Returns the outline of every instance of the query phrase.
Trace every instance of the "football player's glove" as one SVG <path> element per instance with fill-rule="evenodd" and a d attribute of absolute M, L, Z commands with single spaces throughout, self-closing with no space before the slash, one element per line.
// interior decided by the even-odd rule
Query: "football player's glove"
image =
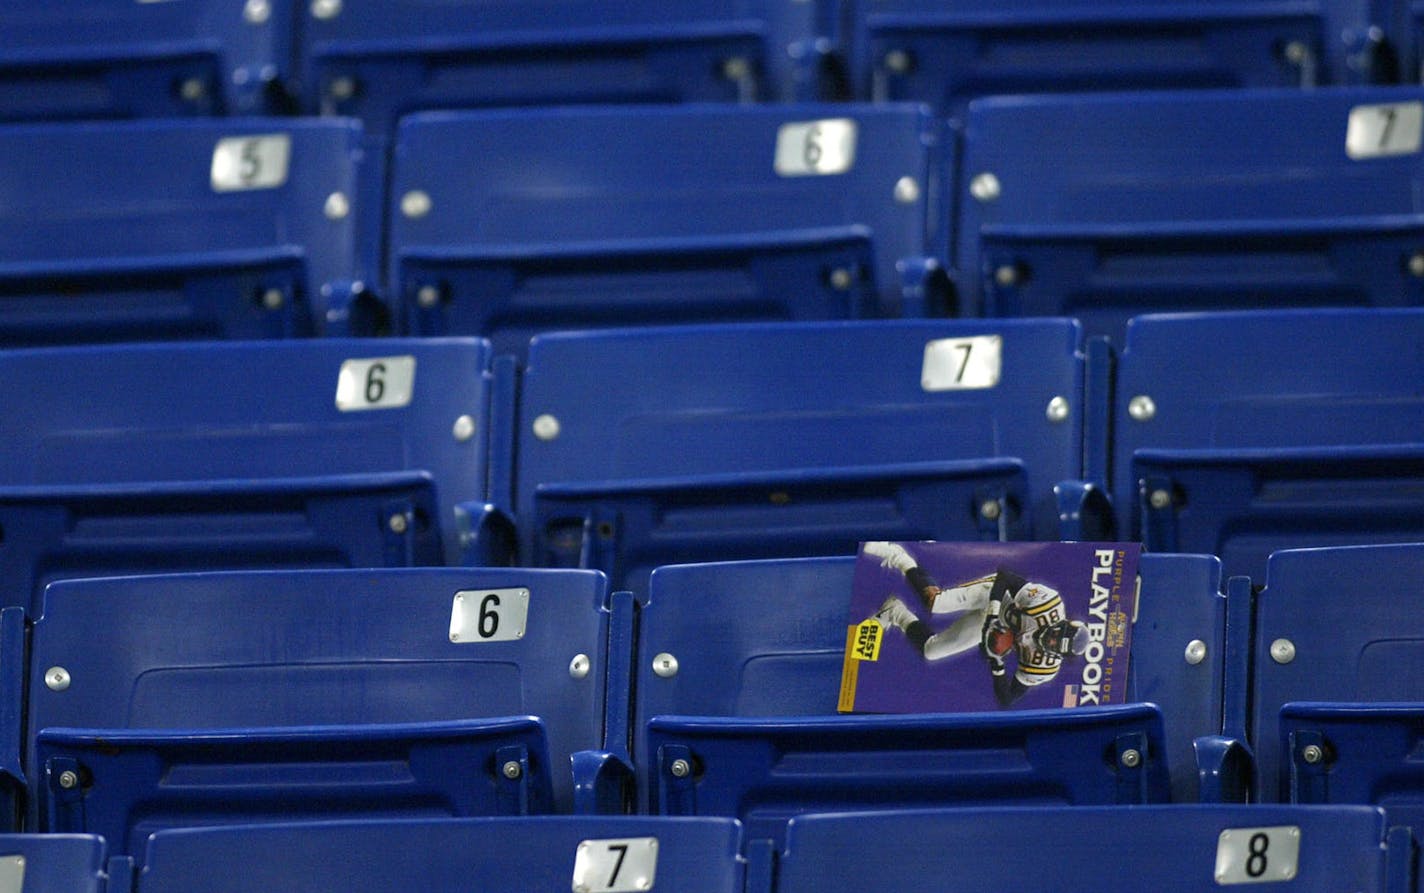
<path fill-rule="evenodd" d="M 1003 658 L 990 656 L 989 661 L 989 667 L 991 675 L 995 677 L 1000 677 L 1005 675 L 1007 671 Z"/>

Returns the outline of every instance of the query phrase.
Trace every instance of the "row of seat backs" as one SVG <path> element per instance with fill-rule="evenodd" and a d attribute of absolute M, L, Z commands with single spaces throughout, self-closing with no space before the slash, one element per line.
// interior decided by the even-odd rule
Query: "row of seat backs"
<path fill-rule="evenodd" d="M 414 884 L 433 893 L 467 890 L 472 877 L 493 893 L 580 887 L 597 893 L 662 885 L 698 893 L 802 893 L 835 883 L 968 893 L 1001 890 L 1003 879 L 996 871 L 965 869 L 964 852 L 996 853 L 1030 827 L 1042 831 L 1016 855 L 1016 866 L 1067 889 L 1137 890 L 1144 884 L 1173 893 L 1206 890 L 1218 879 L 1265 877 L 1287 889 L 1323 889 L 1340 882 L 1371 893 L 1407 893 L 1414 889 L 1413 841 L 1405 828 L 1388 828 L 1378 810 L 1361 807 L 1219 806 L 1112 808 L 959 809 L 814 815 L 793 820 L 786 848 L 775 859 L 743 859 L 740 827 L 734 820 L 637 817 L 563 817 L 326 822 L 162 831 L 149 840 L 150 861 L 136 875 L 120 860 L 108 862 L 103 838 L 79 835 L 0 835 L 0 866 L 21 858 L 25 893 L 90 893 L 243 890 L 302 893 L 335 888 L 368 893 Z M 1266 856 L 1253 860 L 1252 840 L 1267 834 Z M 1119 867 L 1113 876 L 1104 876 L 1104 863 Z"/>
<path fill-rule="evenodd" d="M 836 716 L 852 557 L 683 566 L 660 570 L 641 606 L 628 593 L 610 594 L 602 574 L 582 570 L 441 568 L 227 572 L 71 580 L 50 584 L 28 637 L 18 608 L 0 614 L 0 682 L 6 694 L 5 792 L 32 831 L 100 833 L 114 852 L 140 856 L 147 834 L 163 827 L 293 817 L 526 814 L 589 811 L 736 816 L 761 839 L 781 839 L 786 818 L 832 803 L 842 808 L 953 803 L 1139 803 L 1197 799 L 1199 783 L 1192 738 L 1220 733 L 1225 617 L 1216 561 L 1208 556 L 1151 556 L 1144 566 L 1144 600 L 1126 708 L 908 717 Z M 992 772 L 977 755 L 993 739 L 1005 758 Z M 805 761 L 800 778 L 784 776 L 777 763 Z M 679 757 L 696 770 L 679 774 L 670 764 Z M 871 756 L 879 767 L 853 782 Z"/>
<path fill-rule="evenodd" d="M 621 809 L 636 766 L 636 808 L 651 814 L 736 817 L 754 839 L 784 840 L 788 817 L 828 809 L 903 808 L 941 804 L 1134 804 L 1247 796 L 1234 776 L 1249 745 L 1254 800 L 1382 806 L 1394 824 L 1420 824 L 1416 772 L 1410 768 L 1422 715 L 1413 692 L 1418 633 L 1397 601 L 1418 574 L 1421 546 L 1401 545 L 1278 552 L 1259 594 L 1241 577 L 1222 590 L 1219 561 L 1210 556 L 1145 555 L 1127 706 L 1112 708 L 905 716 L 835 716 L 853 560 L 848 557 L 692 565 L 659 569 L 646 599 L 612 596 L 596 572 L 525 569 L 432 569 L 223 573 L 67 581 L 51 585 L 25 655 L 23 626 L 13 608 L 3 622 L 6 703 L 26 703 L 28 737 L 4 761 L 12 797 L 28 800 L 28 828 L 101 834 L 114 852 L 140 857 L 146 836 L 163 827 L 289 817 L 516 814 Z"/>
<path fill-rule="evenodd" d="M 943 321 L 706 327 L 561 336 L 540 340 L 522 377 L 508 363 L 491 365 L 489 343 L 474 339 L 325 340 L 59 348 L 0 352 L 0 368 L 14 395 L 0 454 L 0 562 L 7 575 L 4 605 L 24 607 L 33 619 L 45 583 L 74 576 L 223 568 L 385 566 L 505 562 L 604 569 L 619 588 L 670 561 L 851 553 L 864 538 L 1056 538 L 1060 525 L 1054 487 L 1081 467 L 1082 359 L 1076 326 L 1069 320 L 992 323 Z"/>
<path fill-rule="evenodd" d="M 708 108 L 426 115 L 405 120 L 394 151 L 386 287 L 411 334 L 510 331 L 498 348 L 513 349 L 556 310 L 587 326 L 636 317 L 653 321 L 754 318 L 808 319 L 931 315 L 1076 317 L 1091 334 L 1120 338 L 1127 318 L 1151 311 L 1348 306 L 1397 307 L 1424 304 L 1423 218 L 1417 200 L 1424 119 L 1424 89 L 1377 88 L 1306 91 L 1260 90 L 992 98 L 970 104 L 962 131 L 941 133 L 911 107 L 818 106 L 737 112 Z M 956 292 L 950 301 L 936 270 L 949 269 Z M 1055 165 L 1043 169 L 1044 145 L 1054 145 Z M 729 152 L 708 151 L 712 132 Z M 588 301 L 570 308 L 575 289 Z"/>
<path fill-rule="evenodd" d="M 712 106 L 422 116 L 406 121 L 395 145 L 390 190 L 385 188 L 386 147 L 365 143 L 350 119 L 253 119 L 16 125 L 0 128 L 0 287 L 7 298 L 0 342 L 21 347 L 63 342 L 381 334 L 392 327 L 418 335 L 498 335 L 500 350 L 517 350 L 536 329 L 739 319 L 843 319 L 946 314 L 941 222 L 930 223 L 941 201 L 940 127 L 919 107 L 817 106 L 789 109 Z M 388 227 L 389 260 L 376 250 Z"/>
<path fill-rule="evenodd" d="M 358 115 L 385 131 L 401 113 L 428 108 L 587 102 L 764 101 L 837 96 L 929 102 L 952 112 L 973 96 L 1050 90 L 1284 86 L 1386 82 L 1415 75 L 1418 18 L 1404 2 L 1333 0 L 1311 4 L 1230 0 L 1170 7 L 1133 0 L 1074 7 L 1023 0 L 985 11 L 970 3 L 917 0 L 855 0 L 778 4 L 755 0 L 700 0 L 671 7 L 642 0 L 603 4 L 566 0 L 546 4 L 343 0 L 250 0 L 238 5 L 199 0 L 134 5 L 123 0 L 88 0 L 61 8 L 33 0 L 7 5 L 0 27 L 10 38 L 1 58 L 0 119 L 246 114 L 293 109 Z"/>
<path fill-rule="evenodd" d="M 517 563 L 599 568 L 619 587 L 643 591 L 652 567 L 679 562 L 850 553 L 861 540 L 1106 538 L 1112 529 L 1157 551 L 1219 555 L 1230 575 L 1264 576 L 1266 555 L 1283 548 L 1418 540 L 1416 405 L 1424 311 L 1400 309 L 1150 316 L 1135 319 L 1120 357 L 1067 320 L 955 320 L 694 326 L 544 335 L 532 341 L 527 367 L 491 360 L 489 343 L 472 339 L 398 339 L 59 348 L 0 353 L 0 367 L 14 388 L 0 453 L 5 604 L 33 609 L 44 583 L 66 576 L 222 567 Z"/>
<path fill-rule="evenodd" d="M 1050 320 L 958 321 L 959 340 L 929 334 L 942 323 L 902 322 L 809 327 L 820 334 L 790 341 L 777 325 L 548 336 L 533 341 L 514 428 L 520 466 L 513 477 L 524 564 L 590 562 L 634 590 L 651 566 L 713 557 L 693 544 L 718 540 L 739 558 L 767 557 L 800 535 L 806 543 L 838 526 L 862 532 L 871 517 L 893 523 L 894 539 L 1043 539 L 1117 536 L 1144 542 L 1149 551 L 1218 555 L 1230 576 L 1264 577 L 1268 555 L 1282 549 L 1424 540 L 1419 503 L 1419 382 L 1424 379 L 1424 314 L 1418 309 L 1324 309 L 1135 317 L 1120 352 Z M 938 390 L 933 362 L 943 348 L 954 360 L 946 389 Z M 974 363 L 992 354 L 1001 377 L 989 387 Z M 596 404 L 608 412 L 579 420 L 580 408 Z M 597 378 L 580 378 L 569 370 L 600 368 Z"/>
<path fill-rule="evenodd" d="M 350 119 L 257 119 L 26 125 L 1 128 L 0 287 L 8 297 L 0 339 L 11 345 L 100 340 L 406 333 L 492 337 L 499 352 L 521 353 L 531 334 L 544 329 L 729 320 L 801 320 L 936 316 L 1076 316 L 1091 334 L 1119 335 L 1126 319 L 1145 310 L 1310 306 L 1415 306 L 1424 301 L 1417 193 L 1424 95 L 1417 87 L 1304 91 L 1227 91 L 992 99 L 973 103 L 960 139 L 920 107 L 905 105 L 700 106 L 429 113 L 406 118 L 391 147 L 364 142 Z M 1038 150 L 1051 142 L 1058 163 L 1044 171 Z"/>

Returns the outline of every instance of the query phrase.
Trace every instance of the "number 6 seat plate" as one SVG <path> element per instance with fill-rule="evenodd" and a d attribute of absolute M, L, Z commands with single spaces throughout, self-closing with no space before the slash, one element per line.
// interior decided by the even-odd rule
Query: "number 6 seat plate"
<path fill-rule="evenodd" d="M 474 643 L 508 641 L 522 638 L 525 633 L 530 591 L 526 588 L 460 591 L 454 596 L 450 626 L 450 641 L 454 643 Z"/>

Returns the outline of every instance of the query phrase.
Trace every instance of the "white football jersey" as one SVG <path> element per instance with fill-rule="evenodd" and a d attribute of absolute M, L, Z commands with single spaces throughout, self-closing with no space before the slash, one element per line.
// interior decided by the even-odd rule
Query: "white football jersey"
<path fill-rule="evenodd" d="M 1066 612 L 1058 591 L 1041 584 L 1029 582 L 1009 599 L 1004 611 L 1004 622 L 1015 633 L 1015 647 L 1017 651 L 1017 666 L 1015 677 L 1022 685 L 1031 687 L 1047 682 L 1057 675 L 1063 662 L 1063 655 L 1041 649 L 1035 642 L 1034 633 L 1040 629 L 1066 619 Z"/>

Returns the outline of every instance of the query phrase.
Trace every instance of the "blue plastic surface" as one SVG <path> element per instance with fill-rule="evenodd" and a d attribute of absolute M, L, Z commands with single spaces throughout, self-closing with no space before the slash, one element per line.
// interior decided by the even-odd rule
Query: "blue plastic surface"
<path fill-rule="evenodd" d="M 1369 804 L 1383 807 L 1391 824 L 1409 826 L 1416 835 L 1424 826 L 1424 772 L 1419 769 L 1417 754 L 1424 731 L 1424 707 L 1417 701 L 1402 703 L 1317 702 L 1301 701 L 1282 705 L 1279 715 L 1279 758 L 1283 774 L 1280 793 L 1282 801 L 1312 804 Z M 1324 755 L 1312 762 L 1306 750 L 1312 746 L 1320 749 Z"/>
<path fill-rule="evenodd" d="M 453 722 L 247 729 L 161 733 L 140 730 L 41 728 L 36 740 L 37 762 L 41 765 L 37 826 L 41 831 L 100 833 L 113 849 L 143 863 L 143 843 L 153 831 L 165 828 L 272 821 L 332 819 L 364 814 L 370 817 L 516 815 L 549 811 L 550 799 L 544 729 L 533 716 Z M 523 773 L 512 780 L 501 770 L 513 762 Z M 65 787 L 66 774 L 78 780 L 78 786 Z"/>
<path fill-rule="evenodd" d="M 1422 403 L 1418 383 L 1424 370 L 1424 312 L 1412 310 L 1311 311 L 1144 317 L 1133 322 L 1119 367 L 1115 399 L 1114 498 L 1128 536 L 1140 537 L 1149 550 L 1216 554 L 1228 573 L 1262 580 L 1267 556 L 1275 549 L 1424 540 L 1424 511 L 1419 498 L 1424 480 L 1424 453 L 1419 446 Z M 1132 403 L 1142 396 L 1151 400 L 1150 418 L 1133 418 Z"/>
<path fill-rule="evenodd" d="M 824 26 L 817 3 L 776 3 L 765 0 L 684 0 L 673 5 L 649 0 L 547 0 L 537 3 L 506 0 L 347 0 L 325 18 L 304 5 L 298 23 L 301 88 L 307 110 L 360 116 L 373 130 L 389 132 L 398 116 L 420 109 L 586 103 L 755 102 L 813 96 L 823 47 L 816 38 Z"/>
<path fill-rule="evenodd" d="M 138 880 L 141 893 L 214 893 L 232 891 L 256 893 L 314 893 L 339 889 L 348 893 L 383 893 L 404 889 L 438 893 L 466 893 L 474 885 L 489 893 L 520 893 L 571 888 L 578 848 L 586 842 L 593 847 L 627 841 L 629 847 L 639 846 L 642 838 L 656 839 L 656 872 L 650 883 L 688 893 L 741 893 L 743 870 L 737 859 L 740 829 L 732 820 L 647 817 L 550 817 L 338 822 L 167 831 L 154 835 L 148 843 L 149 860 Z M 621 882 L 635 887 L 632 852 L 625 852 L 628 871 L 589 879 L 606 887 Z"/>
<path fill-rule="evenodd" d="M 104 893 L 106 877 L 104 873 L 107 847 L 104 839 L 89 835 L 0 834 L 0 860 L 7 861 L 17 856 L 24 860 L 22 887 L 9 888 L 26 893 Z"/>
<path fill-rule="evenodd" d="M 251 14 L 252 5 L 215 0 L 185 0 L 181 2 L 134 2 L 130 0 L 84 0 L 75 3 L 46 0 L 9 0 L 0 7 L 0 33 L 6 36 L 0 48 L 0 120 L 39 119 L 47 120 L 261 113 L 275 108 L 273 92 L 287 70 L 291 0 L 267 0 L 264 17 Z"/>
<path fill-rule="evenodd" d="M 1128 699 L 1160 705 L 1168 748 L 1168 762 L 1172 776 L 1172 801 L 1186 802 L 1198 799 L 1199 763 L 1195 742 L 1199 737 L 1216 735 L 1222 730 L 1226 610 L 1226 599 L 1221 593 L 1221 563 L 1213 556 L 1146 554 L 1140 560 L 1141 595 L 1133 632 Z M 1191 646 L 1197 643 L 1205 647 L 1200 651 Z"/>
<path fill-rule="evenodd" d="M 657 714 L 762 717 L 835 714 L 854 560 L 850 557 L 714 564 L 660 568 L 640 619 L 634 733 Z M 1135 623 L 1128 698 L 1161 706 L 1175 801 L 1195 800 L 1197 781 L 1193 740 L 1220 732 L 1225 599 L 1219 593 L 1219 563 L 1209 556 L 1144 555 L 1141 562 L 1142 596 Z M 651 656 L 665 652 L 679 657 L 678 675 L 665 679 L 652 672 Z M 1201 641 L 1205 655 L 1195 664 L 1184 657 L 1189 642 Z M 738 618 L 726 627 L 707 628 L 707 616 Z"/>
<path fill-rule="evenodd" d="M 106 341 L 279 338 L 325 333 L 369 334 L 379 308 L 345 296 L 356 275 L 354 216 L 360 157 L 357 126 L 347 120 L 239 119 L 21 125 L 0 130 L 0 346 L 19 346 Z M 215 150 L 221 140 L 286 136 L 289 155 L 284 179 L 272 186 L 218 191 L 212 183 Z M 266 156 L 255 150 L 239 174 L 278 177 L 278 169 L 261 170 Z M 186 7 L 194 3 L 137 3 L 120 0 L 136 10 Z M 345 196 L 346 208 L 341 217 L 329 214 L 329 196 Z"/>
<path fill-rule="evenodd" d="M 932 102 L 949 114 L 959 112 L 973 97 L 985 95 L 1170 88 L 1313 86 L 1332 83 L 1367 83 L 1385 73 L 1385 46 L 1370 0 L 1203 0 L 1165 3 L 1152 0 L 1065 3 L 1054 0 L 1009 0 L 988 5 L 962 0 L 848 0 L 851 78 L 858 97 Z"/>
<path fill-rule="evenodd" d="M 1083 384 L 1078 329 L 1068 320 L 733 325 L 551 335 L 534 340 L 522 385 L 516 485 L 522 561 L 530 565 L 580 565 L 605 570 L 614 587 L 641 590 L 652 567 L 677 562 L 853 553 L 859 540 L 1058 538 L 1058 513 L 1053 486 L 1078 475 L 1081 464 L 1081 414 L 1075 397 Z M 934 340 L 982 335 L 1002 338 L 1002 374 L 994 388 L 925 391 L 921 381 L 926 344 Z M 541 415 L 557 420 L 558 435 L 544 440 L 535 435 Z M 1066 418 L 1050 421 L 1047 407 L 1059 395 L 1070 404 Z"/>
<path fill-rule="evenodd" d="M 653 717 L 647 722 L 649 751 L 641 758 L 652 765 L 648 809 L 661 814 L 736 816 L 746 825 L 748 837 L 781 839 L 787 820 L 797 814 L 871 808 L 894 809 L 931 805 L 1061 805 L 1162 803 L 1170 798 L 1166 762 L 1151 755 L 1164 753 L 1160 715 L 1154 706 L 1140 704 L 1067 711 L 1009 711 L 1002 714 L 931 714 L 911 716 L 782 717 Z M 1121 755 L 1130 750 L 1147 756 L 1133 768 L 1120 765 Z M 690 775 L 678 776 L 673 768 L 681 760 L 691 767 Z"/>
<path fill-rule="evenodd" d="M 1357 106 L 1420 102 L 1424 91 L 1416 87 L 1309 91 L 1269 90 L 992 98 L 975 102 L 968 112 L 959 185 L 956 263 L 966 311 L 990 316 L 1061 315 L 1079 317 L 1088 333 L 1119 336 L 1126 319 L 1137 313 L 1326 306 L 1413 306 L 1424 303 L 1424 281 L 1408 271 L 1424 232 L 1418 193 L 1424 173 L 1418 152 L 1354 159 L 1344 151 L 1349 116 Z M 970 194 L 977 177 L 986 172 L 997 178 L 997 197 L 983 201 Z M 1054 164 L 1042 164 L 1043 147 L 1052 145 Z"/>
<path fill-rule="evenodd" d="M 469 415 L 477 433 L 485 426 L 488 345 L 472 338 L 422 341 L 325 341 L 64 348 L 0 353 L 0 375 L 11 390 L 0 441 L 0 568 L 6 582 L 0 604 L 25 606 L 35 618 L 43 583 L 65 577 L 185 570 L 281 566 L 330 567 L 457 563 L 462 550 L 455 518 L 464 503 L 483 503 L 487 446 L 480 435 L 461 442 L 452 433 L 457 417 Z M 409 404 L 341 412 L 335 402 L 340 367 L 346 360 L 412 357 L 416 374 Z"/>
<path fill-rule="evenodd" d="M 399 301 L 404 330 L 413 335 L 472 334 L 491 337 L 498 352 L 522 352 L 536 331 L 665 323 L 876 318 L 943 314 L 945 297 L 934 279 L 942 252 L 931 242 L 941 198 L 937 125 L 917 106 L 796 105 L 750 108 L 704 105 L 689 107 L 563 109 L 425 114 L 403 121 L 394 151 L 389 206 L 388 292 Z M 852 163 L 840 174 L 780 173 L 774 166 L 783 128 L 820 121 L 849 122 L 855 129 Z M 829 132 L 813 140 L 788 130 L 792 170 L 813 170 L 806 157 L 831 159 L 841 144 Z M 428 197 L 429 211 L 412 217 L 407 206 L 414 193 Z M 914 193 L 896 191 L 900 179 L 909 177 Z"/>
<path fill-rule="evenodd" d="M 1186 759 L 1174 783 L 1185 797 L 1194 796 L 1196 778 L 1190 738 L 1216 731 L 1218 720 L 1211 715 L 1219 673 L 1210 662 L 1188 667 L 1181 658 L 1187 636 L 1213 636 L 1215 593 L 1210 587 L 1213 560 L 1197 556 L 1144 556 L 1144 606 L 1137 626 L 1146 633 L 1135 647 L 1132 684 L 1142 696 L 1159 697 L 1167 707 L 1172 740 L 1164 741 L 1162 712 L 1153 704 L 1066 710 L 900 716 L 836 715 L 854 559 L 834 558 L 706 564 L 658 568 L 640 618 L 633 723 L 644 808 L 672 814 L 735 815 L 746 824 L 749 837 L 778 836 L 788 816 L 804 812 L 967 803 L 1131 803 L 1167 801 L 1169 762 Z M 1136 748 L 1143 759 L 1132 769 L 1114 764 L 1117 753 Z M 659 673 L 658 655 L 674 657 L 676 674 Z M 676 759 L 687 760 L 693 771 L 679 777 L 671 768 Z"/>
<path fill-rule="evenodd" d="M 1411 857 L 1406 844 L 1395 848 L 1380 810 L 1360 807 L 1224 806 L 1173 805 L 1125 808 L 1057 807 L 915 811 L 890 814 L 853 813 L 792 819 L 779 867 L 777 888 L 780 893 L 813 893 L 829 889 L 885 889 L 916 893 L 995 893 L 1012 884 L 1011 875 L 1030 877 L 1042 888 L 1065 893 L 1083 891 L 1190 893 L 1222 889 L 1215 880 L 1220 834 L 1230 829 L 1299 828 L 1299 857 L 1295 876 L 1283 881 L 1262 869 L 1267 889 L 1293 891 L 1410 889 L 1385 885 L 1397 856 Z M 1274 854 L 1267 842 L 1267 869 Z"/>
<path fill-rule="evenodd" d="M 463 815 L 572 809 L 571 753 L 603 747 L 606 621 L 604 578 L 588 571 L 430 568 L 420 569 L 197 574 L 66 581 L 50 586 L 32 636 L 27 728 L 40 745 L 28 761 L 40 819 L 50 830 L 92 830 L 132 846 L 155 823 L 182 824 L 297 813 L 333 816 L 348 808 Z M 528 589 L 527 623 L 518 638 L 454 641 L 450 636 L 455 596 L 517 598 L 519 589 Z M 67 789 L 54 783 L 66 758 L 89 784 Z M 47 685 L 46 669 L 64 666 L 71 684 L 57 691 Z M 523 775 L 510 780 L 500 771 L 507 758 L 526 761 Z M 499 757 L 509 746 L 525 749 L 525 757 Z M 570 671 L 581 654 L 585 673 Z"/>
<path fill-rule="evenodd" d="M 1262 799 L 1307 802 L 1368 803 L 1384 806 L 1393 821 L 1424 827 L 1424 780 L 1417 769 L 1419 741 L 1424 728 L 1418 682 L 1424 646 L 1424 630 L 1413 611 L 1401 610 L 1402 601 L 1418 584 L 1424 545 L 1383 546 L 1289 551 L 1272 556 L 1264 589 L 1258 594 L 1251 720 L 1258 768 L 1258 794 Z M 1292 659 L 1281 663 L 1271 646 L 1284 640 L 1294 647 Z M 1322 752 L 1317 761 L 1306 760 L 1305 749 L 1313 744 Z"/>

